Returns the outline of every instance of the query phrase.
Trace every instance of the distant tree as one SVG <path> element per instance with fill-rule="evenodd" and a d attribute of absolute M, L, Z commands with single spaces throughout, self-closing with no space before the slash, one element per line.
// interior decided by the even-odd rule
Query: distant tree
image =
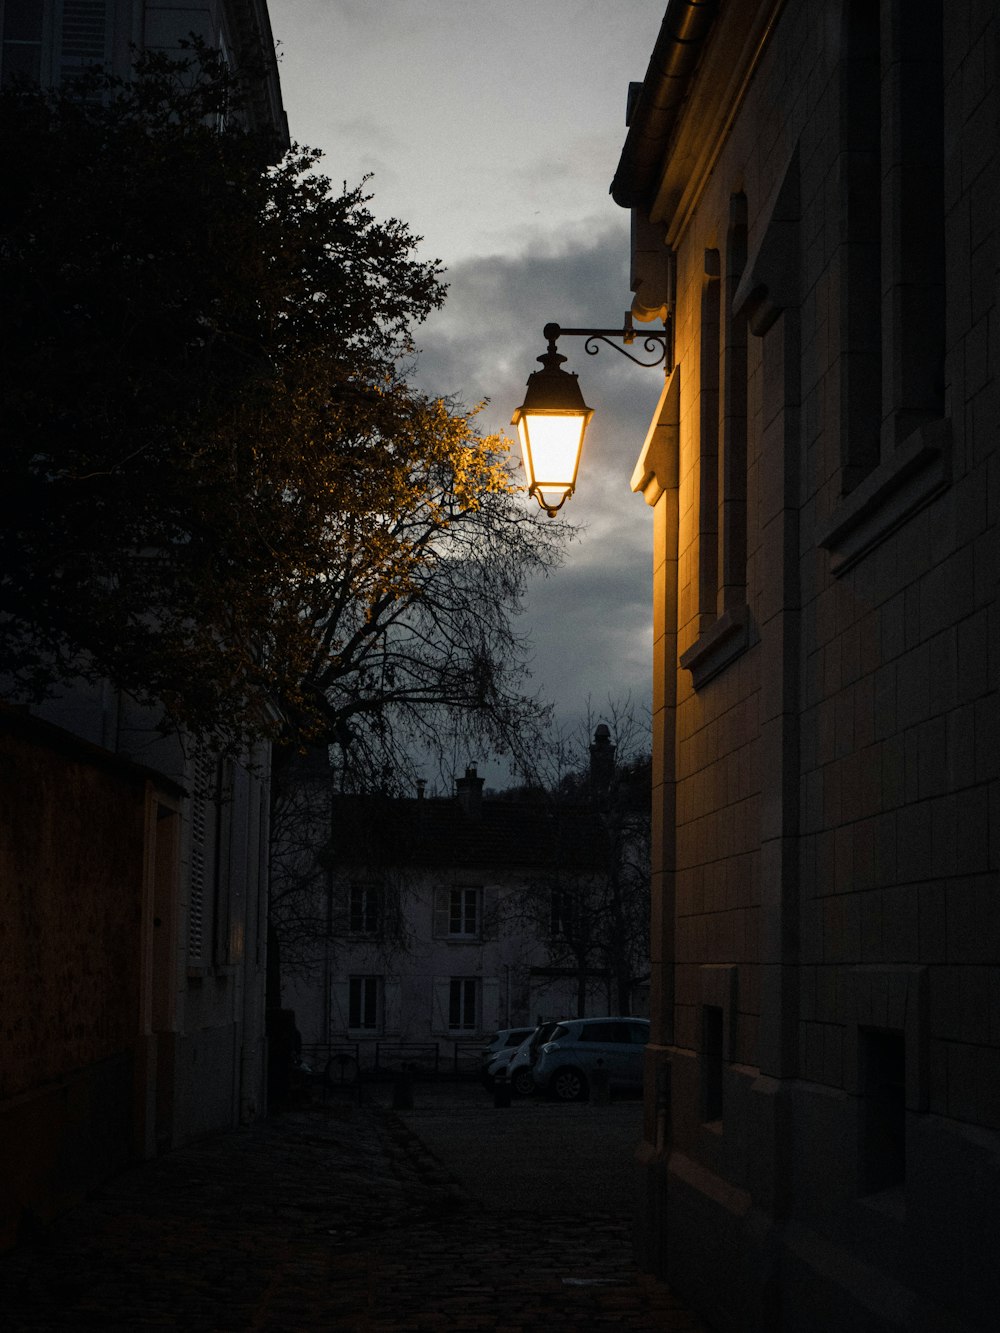
<path fill-rule="evenodd" d="M 546 803 L 550 811 L 551 835 L 548 867 L 535 875 L 525 890 L 507 899 L 507 914 L 546 941 L 549 966 L 568 969 L 576 978 L 577 1016 L 583 1016 L 596 978 L 603 978 L 610 1007 L 619 1014 L 630 1014 L 636 989 L 649 978 L 651 760 L 646 747 L 648 731 L 630 700 L 608 702 L 608 735 L 595 741 L 596 717 L 589 708 L 586 723 L 574 737 L 556 737 L 548 746 L 547 783 L 522 790 L 522 798 Z M 580 856 L 580 830 L 588 824 L 587 857 Z"/>
<path fill-rule="evenodd" d="M 344 786 L 364 786 L 440 735 L 445 720 L 475 735 L 480 749 L 516 750 L 543 710 L 522 692 L 525 646 L 512 621 L 527 578 L 556 562 L 565 530 L 539 523 L 519 501 L 503 439 L 478 435 L 473 415 L 411 386 L 412 330 L 445 298 L 440 265 L 415 258 L 416 239 L 401 221 L 376 221 L 362 186 L 333 191 L 314 150 L 295 147 L 274 165 L 274 143 L 243 128 L 233 85 L 217 57 L 197 48 L 180 61 L 147 52 L 128 82 L 99 74 L 72 92 L 15 91 L 0 95 L 0 138 L 5 180 L 0 216 L 0 374 L 4 431 L 0 484 L 0 672 L 7 694 L 38 701 L 69 676 L 104 679 L 163 711 L 164 726 L 184 728 L 236 750 L 252 737 L 340 742 Z"/>
<path fill-rule="evenodd" d="M 393 959 L 413 949 L 406 908 L 413 890 L 414 877 L 391 797 L 373 792 L 363 797 L 340 798 L 336 773 L 323 746 L 297 756 L 282 769 L 271 806 L 269 932 L 281 980 L 292 976 L 315 981 L 324 960 L 350 939 L 364 941 L 382 971 L 390 967 Z"/>

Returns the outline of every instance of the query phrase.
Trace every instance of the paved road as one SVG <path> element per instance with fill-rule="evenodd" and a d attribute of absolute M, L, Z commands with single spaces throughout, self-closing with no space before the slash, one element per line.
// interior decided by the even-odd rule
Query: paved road
<path fill-rule="evenodd" d="M 6 1333 L 87 1329 L 108 1333 L 182 1329 L 186 1333 L 240 1330 L 292 1333 L 302 1330 L 342 1330 L 351 1333 L 419 1333 L 423 1330 L 508 1333 L 550 1330 L 648 1329 L 674 1333 L 704 1329 L 664 1287 L 640 1276 L 631 1264 L 628 1216 L 618 1211 L 524 1209 L 528 1195 L 508 1195 L 515 1205 L 496 1205 L 498 1183 L 475 1195 L 452 1177 L 475 1175 L 471 1141 L 488 1148 L 504 1133 L 512 1145 L 531 1122 L 557 1125 L 537 1110 L 505 1112 L 460 1101 L 452 1109 L 452 1153 L 447 1167 L 437 1158 L 449 1113 L 440 1102 L 422 1104 L 418 1089 L 415 1110 L 402 1118 L 381 1107 L 342 1103 L 299 1110 L 179 1151 L 130 1171 L 19 1250 L 0 1258 L 0 1328 Z"/>
<path fill-rule="evenodd" d="M 561 1105 L 542 1100 L 515 1100 L 509 1108 L 496 1108 L 491 1097 L 478 1088 L 416 1086 L 413 1110 L 399 1113 L 407 1125 L 457 1179 L 466 1193 L 487 1208 L 556 1213 L 572 1212 L 634 1215 L 637 1178 L 634 1157 L 641 1135 L 642 1104 L 637 1098 L 601 1106 L 586 1104 Z"/>

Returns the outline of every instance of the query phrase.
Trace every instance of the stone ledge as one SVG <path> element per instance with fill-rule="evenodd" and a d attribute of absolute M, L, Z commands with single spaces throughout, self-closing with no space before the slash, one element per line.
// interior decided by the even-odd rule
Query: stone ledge
<path fill-rule="evenodd" d="M 728 608 L 700 638 L 680 656 L 680 668 L 691 671 L 694 688 L 699 689 L 745 651 L 749 644 L 749 607 L 745 604 L 734 608 Z"/>
<path fill-rule="evenodd" d="M 831 553 L 830 570 L 839 577 L 950 485 L 950 420 L 939 419 L 921 426 L 887 459 L 874 469 L 836 508 L 827 527 L 818 534 L 817 544 Z"/>

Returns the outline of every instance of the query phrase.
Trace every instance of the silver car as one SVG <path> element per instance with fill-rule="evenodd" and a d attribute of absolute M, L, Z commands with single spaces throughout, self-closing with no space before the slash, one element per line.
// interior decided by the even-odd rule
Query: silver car
<path fill-rule="evenodd" d="M 641 1089 L 643 1076 L 643 1051 L 649 1040 L 649 1020 L 627 1017 L 569 1019 L 559 1024 L 540 1047 L 533 1071 L 534 1083 L 539 1090 L 564 1101 L 579 1101 L 587 1097 L 596 1071 L 606 1075 L 611 1090 Z"/>
<path fill-rule="evenodd" d="M 505 1068 L 520 1045 L 535 1029 L 530 1027 L 502 1029 L 492 1035 L 486 1048 L 481 1052 L 479 1071 L 480 1080 L 488 1087 L 492 1087 L 493 1079 L 500 1068 Z"/>
<path fill-rule="evenodd" d="M 507 1066 L 507 1076 L 514 1094 L 520 1097 L 532 1096 L 536 1090 L 533 1075 L 533 1069 L 541 1047 L 559 1025 L 558 1021 L 548 1021 L 535 1028 L 518 1048 Z"/>

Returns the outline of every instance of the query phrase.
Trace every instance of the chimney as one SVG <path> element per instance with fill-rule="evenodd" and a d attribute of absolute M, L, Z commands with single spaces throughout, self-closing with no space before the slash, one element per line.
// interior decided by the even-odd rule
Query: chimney
<path fill-rule="evenodd" d="M 418 778 L 416 781 L 416 789 L 417 799 L 423 801 L 425 797 L 426 780 L 422 778 Z"/>
<path fill-rule="evenodd" d="M 469 765 L 466 769 L 464 778 L 456 779 L 456 791 L 459 803 L 465 815 L 471 819 L 477 821 L 481 818 L 482 792 L 485 780 L 477 776 L 476 765 Z"/>
<path fill-rule="evenodd" d="M 592 790 L 597 793 L 604 793 L 610 788 L 613 777 L 616 746 L 611 740 L 610 730 L 606 724 L 602 723 L 596 727 L 593 742 L 590 746 L 590 779 Z"/>

